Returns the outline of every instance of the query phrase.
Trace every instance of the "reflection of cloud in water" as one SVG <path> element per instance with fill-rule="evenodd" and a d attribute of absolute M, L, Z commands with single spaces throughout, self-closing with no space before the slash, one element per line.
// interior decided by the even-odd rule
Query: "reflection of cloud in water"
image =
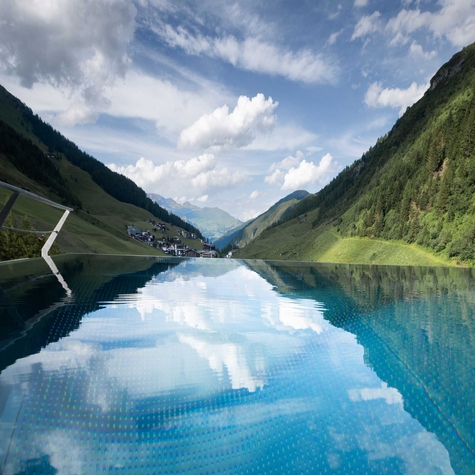
<path fill-rule="evenodd" d="M 15 384 L 23 376 L 30 374 L 34 365 L 41 364 L 42 370 L 50 372 L 59 372 L 64 369 L 86 369 L 89 365 L 91 358 L 95 355 L 100 353 L 101 349 L 99 345 L 91 343 L 86 343 L 77 339 L 69 338 L 64 339 L 49 345 L 39 353 L 17 360 L 14 365 L 8 367 L 0 374 L 0 382 L 6 384 Z"/>
<path fill-rule="evenodd" d="M 354 402 L 357 401 L 366 401 L 378 399 L 384 399 L 387 404 L 402 404 L 403 402 L 402 396 L 397 389 L 393 388 L 387 386 L 387 383 L 383 382 L 380 387 L 373 388 L 369 388 L 351 389 L 348 392 L 350 400 Z"/>
<path fill-rule="evenodd" d="M 267 331 L 265 322 L 269 322 L 274 329 L 288 333 L 292 333 L 297 330 L 311 330 L 320 335 L 324 324 L 323 311 L 315 301 L 288 299 L 280 296 L 273 291 L 271 286 L 256 273 L 244 267 L 239 267 L 219 277 L 199 277 L 169 281 L 167 276 L 160 282 L 140 289 L 133 304 L 128 307 L 137 309 L 143 322 L 158 317 L 164 318 L 166 322 L 174 322 L 187 329 L 179 332 L 179 340 L 192 348 L 203 358 L 207 360 L 210 368 L 221 377 L 226 369 L 233 389 L 245 388 L 252 392 L 265 385 L 261 375 L 256 375 L 255 370 L 259 365 L 254 356 L 250 357 L 248 348 L 249 344 L 247 337 L 242 337 L 240 341 L 226 342 L 231 326 L 237 325 L 248 330 L 243 335 L 252 331 Z M 210 334 L 221 335 L 221 342 L 209 337 Z M 296 351 L 293 344 L 289 351 Z M 266 344 L 276 345 L 272 340 Z"/>
<path fill-rule="evenodd" d="M 169 342 L 165 345 L 159 345 L 154 348 L 126 348 L 114 349 L 113 358 L 107 360 L 105 369 L 108 377 L 113 379 L 118 387 L 126 390 L 129 396 L 140 399 L 169 392 L 186 387 L 192 387 L 198 396 L 202 388 L 217 390 L 219 385 L 206 362 L 196 357 L 195 351 L 179 342 Z"/>
<path fill-rule="evenodd" d="M 434 435 L 428 433 L 404 411 L 401 394 L 380 381 L 363 362 L 363 347 L 358 345 L 355 336 L 333 327 L 323 319 L 324 309 L 314 300 L 292 299 L 276 292 L 256 273 L 234 263 L 230 271 L 213 276 L 203 276 L 196 273 L 180 276 L 180 268 L 161 274 L 135 294 L 124 295 L 116 302 L 84 317 L 81 326 L 67 337 L 44 348 L 40 353 L 19 360 L 0 375 L 0 385 L 16 385 L 16 391 L 34 396 L 26 401 L 22 414 L 32 414 L 39 408 L 45 427 L 40 437 L 35 432 L 39 421 L 33 417 L 22 433 L 16 432 L 15 444 L 30 450 L 31 456 L 40 457 L 44 454 L 60 474 L 90 473 L 98 462 L 104 471 L 132 473 L 136 459 L 155 465 L 157 453 L 173 452 L 175 464 L 190 463 L 204 464 L 203 458 L 197 461 L 196 454 L 212 453 L 218 447 L 240 447 L 253 442 L 256 449 L 248 457 L 266 464 L 271 446 L 286 450 L 292 440 L 294 457 L 308 460 L 307 447 L 313 447 L 311 459 L 319 450 L 332 469 L 344 468 L 349 456 L 374 461 L 400 459 L 406 473 L 451 473 L 449 457 Z M 242 464 L 242 451 L 224 455 L 230 466 Z M 11 457 L 5 475 L 21 472 L 19 459 Z M 34 392 L 35 384 L 48 388 L 46 396 Z M 126 436 L 137 443 L 124 443 Z M 113 437 L 102 436 L 112 430 Z"/>
<path fill-rule="evenodd" d="M 303 330 L 310 329 L 314 331 L 319 335 L 322 331 L 322 326 L 316 323 L 314 319 L 316 317 L 321 320 L 323 320 L 323 312 L 315 308 L 309 309 L 304 307 L 302 301 L 295 301 L 284 299 L 279 302 L 279 319 L 285 326 L 290 327 L 296 330 Z"/>
<path fill-rule="evenodd" d="M 225 367 L 230 377 L 232 389 L 246 388 L 250 393 L 263 388 L 264 382 L 252 375 L 244 351 L 244 347 L 232 342 L 210 342 L 206 338 L 183 334 L 178 334 L 180 342 L 187 344 L 197 352 L 200 357 L 207 360 L 211 369 L 222 377 Z"/>
<path fill-rule="evenodd" d="M 411 475 L 434 474 L 434 473 L 449 474 L 454 474 L 447 451 L 441 445 L 434 434 L 424 431 L 419 432 L 402 436 L 392 443 L 382 443 L 381 440 L 384 440 L 380 424 L 376 424 L 365 427 L 365 431 L 360 433 L 356 436 L 358 447 L 368 453 L 369 460 L 384 460 L 393 457 L 399 458 L 405 462 L 404 467 L 404 473 Z"/>
<path fill-rule="evenodd" d="M 299 299 L 295 300 L 281 297 L 278 302 L 266 302 L 262 304 L 260 309 L 262 317 L 268 321 L 273 327 L 281 331 L 302 330 L 311 330 L 319 334 L 323 331 L 324 327 L 328 326 L 323 317 L 323 310 L 317 306 L 317 302 Z"/>
<path fill-rule="evenodd" d="M 78 441 L 71 438 L 69 432 L 64 430 L 55 430 L 41 435 L 38 440 L 38 444 L 41 448 L 41 452 L 49 455 L 51 465 L 57 470 L 57 475 L 64 475 L 84 473 L 83 465 L 82 461 L 86 450 L 82 447 L 78 445 Z"/>

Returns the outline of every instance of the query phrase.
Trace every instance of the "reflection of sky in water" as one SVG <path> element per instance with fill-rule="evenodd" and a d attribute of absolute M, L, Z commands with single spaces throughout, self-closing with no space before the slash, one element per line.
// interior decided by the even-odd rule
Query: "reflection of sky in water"
<path fill-rule="evenodd" d="M 319 473 L 327 469 L 347 473 L 452 473 L 447 452 L 437 439 L 404 411 L 402 394 L 382 381 L 363 363 L 363 349 L 352 335 L 324 321 L 325 307 L 314 300 L 290 298 L 279 294 L 260 275 L 237 263 L 220 261 L 222 272 L 212 276 L 210 265 L 183 264 L 155 277 L 144 287 L 83 318 L 80 328 L 34 355 L 19 360 L 0 374 L 2 392 L 9 392 L 1 420 L 1 460 L 9 449 L 4 473 L 195 473 L 199 472 L 256 473 Z M 10 433 L 18 412 L 18 422 L 9 448 Z"/>

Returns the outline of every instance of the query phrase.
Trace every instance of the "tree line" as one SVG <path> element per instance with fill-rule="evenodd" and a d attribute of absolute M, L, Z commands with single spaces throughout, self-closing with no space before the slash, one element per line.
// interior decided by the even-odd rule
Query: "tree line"
<path fill-rule="evenodd" d="M 0 120 L 0 153 L 4 155 L 19 171 L 36 182 L 47 187 L 53 193 L 58 196 L 62 204 L 71 206 L 80 209 L 82 208 L 80 200 L 67 188 L 63 185 L 63 181 L 60 173 L 51 159 L 30 140 L 24 137 L 18 133 L 11 127 L 4 122 Z"/>
<path fill-rule="evenodd" d="M 462 261 L 475 261 L 475 45 L 466 48 L 441 69 L 442 80 L 398 120 L 390 132 L 373 146 L 358 160 L 344 170 L 318 193 L 309 196 L 298 203 L 290 214 L 276 226 L 313 210 L 313 227 L 332 224 L 341 235 L 400 240 L 421 245 Z M 461 70 L 452 69 L 463 63 Z"/>

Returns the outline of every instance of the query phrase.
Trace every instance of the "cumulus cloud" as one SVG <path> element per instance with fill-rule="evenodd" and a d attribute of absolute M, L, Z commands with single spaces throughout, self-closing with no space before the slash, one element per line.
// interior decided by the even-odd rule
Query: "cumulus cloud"
<path fill-rule="evenodd" d="M 176 197 L 180 195 L 184 197 L 182 201 L 186 201 L 187 197 L 191 200 L 190 194 L 199 197 L 197 201 L 206 202 L 208 195 L 204 192 L 233 188 L 245 183 L 249 179 L 239 171 L 230 170 L 226 168 L 216 169 L 218 159 L 212 154 L 204 154 L 189 160 L 170 161 L 156 166 L 152 160 L 141 158 L 133 165 L 119 166 L 113 163 L 107 166 L 112 170 L 126 176 L 148 192 L 156 192 L 166 196 Z"/>
<path fill-rule="evenodd" d="M 321 54 L 317 54 L 307 48 L 294 52 L 282 49 L 276 45 L 254 37 L 248 37 L 241 41 L 232 36 L 214 37 L 199 35 L 194 35 L 181 26 L 176 28 L 168 25 L 154 25 L 150 27 L 171 47 L 180 48 L 189 55 L 217 58 L 227 62 L 240 69 L 275 76 L 281 76 L 290 80 L 300 82 L 312 84 L 317 83 L 331 83 L 335 80 L 338 73 L 337 67 L 328 59 Z"/>
<path fill-rule="evenodd" d="M 454 46 L 461 47 L 475 41 L 475 3 L 471 0 L 441 0 L 436 4 L 440 5 L 440 9 L 434 12 L 422 11 L 418 8 L 414 9 L 404 9 L 400 11 L 396 17 L 391 18 L 387 24 L 387 30 L 394 35 L 393 41 L 397 37 L 401 38 L 405 34 L 410 34 L 421 29 L 426 29 L 430 32 L 437 38 L 444 37 L 450 41 Z"/>
<path fill-rule="evenodd" d="M 19 78 L 23 87 L 31 88 L 36 82 L 49 83 L 57 87 L 72 91 L 72 105 L 62 118 L 63 123 L 87 122 L 95 120 L 97 111 L 106 108 L 109 104 L 103 91 L 115 82 L 116 78 L 125 76 L 131 61 L 127 53 L 127 47 L 134 35 L 136 10 L 132 2 L 125 0 L 27 0 L 9 0 L 0 3 L 0 68 L 5 72 Z"/>
<path fill-rule="evenodd" d="M 357 23 L 351 38 L 352 41 L 358 38 L 363 38 L 369 34 L 380 30 L 380 23 L 379 19 L 381 15 L 379 11 L 375 11 L 373 14 L 362 17 Z"/>
<path fill-rule="evenodd" d="M 278 104 L 270 97 L 266 100 L 263 94 L 258 94 L 250 100 L 247 96 L 240 96 L 236 106 L 231 113 L 227 105 L 218 108 L 210 114 L 203 115 L 191 126 L 181 132 L 177 147 L 181 149 L 187 148 L 208 149 L 219 150 L 225 148 L 240 148 L 251 144 L 257 136 L 271 131 L 275 125 L 276 119 L 274 112 Z"/>
<path fill-rule="evenodd" d="M 301 161 L 298 167 L 292 167 L 284 177 L 284 182 L 281 188 L 283 190 L 294 190 L 307 187 L 311 185 L 318 184 L 323 185 L 326 181 L 330 172 L 334 171 L 333 162 L 332 164 L 333 157 L 328 153 L 321 158 L 320 162 L 316 165 L 311 161 L 307 162 L 305 159 Z"/>
<path fill-rule="evenodd" d="M 413 41 L 410 47 L 410 53 L 415 59 L 419 59 L 422 58 L 427 60 L 431 59 L 437 55 L 437 52 L 434 50 L 429 52 L 425 52 L 420 44 L 419 44 L 415 41 Z"/>
<path fill-rule="evenodd" d="M 259 190 L 255 190 L 250 194 L 249 198 L 252 200 L 257 198 L 262 195 L 262 192 L 258 191 Z"/>
<path fill-rule="evenodd" d="M 265 177 L 265 182 L 269 184 L 275 184 L 280 182 L 283 178 L 285 174 L 282 170 L 278 169 L 276 169 L 272 174 Z"/>
<path fill-rule="evenodd" d="M 357 7 L 362 7 L 367 6 L 368 2 L 368 0 L 355 0 L 354 5 L 354 7 L 359 8 Z"/>
<path fill-rule="evenodd" d="M 428 87 L 428 84 L 418 85 L 414 82 L 407 89 L 393 88 L 383 88 L 380 82 L 373 82 L 367 90 L 364 101 L 368 107 L 389 107 L 399 109 L 399 114 L 401 115 L 405 112 L 406 108 L 414 103 L 421 98 Z"/>
<path fill-rule="evenodd" d="M 295 157 L 290 155 L 285 158 L 281 161 L 275 163 L 270 166 L 270 171 L 276 170 L 278 169 L 289 170 L 293 167 L 297 166 L 305 156 L 301 151 L 297 151 L 295 155 Z"/>
<path fill-rule="evenodd" d="M 317 165 L 312 161 L 307 161 L 304 154 L 300 151 L 294 156 L 289 156 L 279 162 L 274 163 L 269 170 L 271 174 L 265 177 L 265 182 L 272 184 L 280 184 L 282 190 L 295 190 L 308 187 L 314 185 L 324 185 L 328 180 L 330 176 L 336 169 L 336 164 L 333 160 L 333 158 L 329 153 L 323 156 Z"/>

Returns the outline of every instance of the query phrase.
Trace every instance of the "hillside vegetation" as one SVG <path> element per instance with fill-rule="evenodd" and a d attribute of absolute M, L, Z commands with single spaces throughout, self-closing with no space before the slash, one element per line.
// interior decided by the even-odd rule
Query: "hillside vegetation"
<path fill-rule="evenodd" d="M 126 225 L 137 224 L 143 230 L 151 227 L 146 221 L 152 219 L 168 223 L 171 237 L 176 234 L 171 225 L 202 235 L 195 227 L 163 209 L 146 197 L 146 193 L 128 179 L 111 171 L 97 160 L 82 152 L 72 143 L 32 113 L 30 109 L 0 86 L 0 180 L 29 190 L 39 195 L 74 208 L 56 241 L 60 252 L 83 252 L 125 254 L 163 254 L 161 251 L 130 238 L 126 231 Z M 10 227 L 22 227 L 23 222 L 39 231 L 51 231 L 63 212 L 40 203 L 21 197 L 15 203 L 11 216 Z M 0 238 L 3 249 L 1 259 L 37 256 L 42 244 L 36 236 L 19 236 L 10 231 L 2 230 Z M 6 202 L 11 193 L 0 187 L 0 206 Z M 4 243 L 16 243 L 8 246 Z"/>
<path fill-rule="evenodd" d="M 279 225 L 263 234 L 239 253 L 241 257 L 269 257 L 273 251 L 276 258 L 290 259 L 333 260 L 337 262 L 360 262 L 403 263 L 395 257 L 402 245 L 407 263 L 421 262 L 413 254 L 414 249 L 430 257 L 424 263 L 431 264 L 434 259 L 447 263 L 458 261 L 471 264 L 475 262 L 475 46 L 470 45 L 457 54 L 437 72 L 423 98 L 406 111 L 386 136 L 318 193 L 309 196 L 296 205 L 291 214 L 280 221 Z M 305 229 L 297 222 L 302 213 L 309 213 Z M 300 248 L 295 239 L 304 232 Z M 383 251 L 389 244 L 391 248 L 386 259 Z M 284 241 L 289 249 L 287 253 L 283 252 Z M 374 257 L 367 262 L 368 253 Z"/>
<path fill-rule="evenodd" d="M 216 241 L 216 246 L 224 252 L 236 248 L 242 248 L 262 233 L 265 229 L 281 220 L 290 213 L 297 203 L 308 195 L 308 192 L 304 190 L 298 190 L 288 195 L 280 200 L 259 216 L 247 222 L 240 225 L 236 228 L 230 231 Z"/>

